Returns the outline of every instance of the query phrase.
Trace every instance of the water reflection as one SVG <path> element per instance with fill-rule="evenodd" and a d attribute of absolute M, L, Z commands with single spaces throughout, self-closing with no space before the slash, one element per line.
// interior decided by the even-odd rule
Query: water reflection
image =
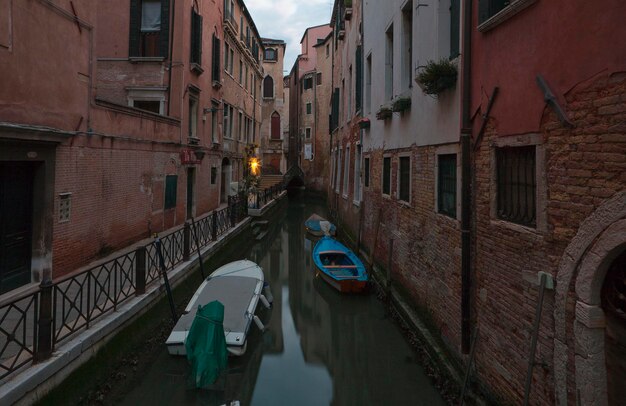
<path fill-rule="evenodd" d="M 242 404 L 263 405 L 436 405 L 444 403 L 415 361 L 415 355 L 395 325 L 386 316 L 384 308 L 373 295 L 353 296 L 338 293 L 317 276 L 310 256 L 315 242 L 305 234 L 303 223 L 314 212 L 326 216 L 322 206 L 296 200 L 269 222 L 269 232 L 265 239 L 245 251 L 241 249 L 231 258 L 224 258 L 223 263 L 244 256 L 262 265 L 273 290 L 274 308 L 261 314 L 268 330 L 262 334 L 253 327 L 247 354 L 241 358 L 229 357 L 229 374 L 223 391 L 208 391 L 188 389 L 186 383 L 187 366 L 185 358 L 168 357 L 166 348 L 134 392 L 125 397 L 124 404 L 219 404 L 237 398 Z"/>

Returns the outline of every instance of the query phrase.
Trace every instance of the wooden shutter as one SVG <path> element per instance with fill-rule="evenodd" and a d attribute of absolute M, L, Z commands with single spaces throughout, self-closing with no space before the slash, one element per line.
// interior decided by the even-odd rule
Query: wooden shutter
<path fill-rule="evenodd" d="M 130 0 L 130 16 L 129 39 L 129 57 L 136 57 L 140 56 L 140 36 L 141 32 L 140 28 L 141 24 L 141 0 Z"/>
<path fill-rule="evenodd" d="M 212 56 L 212 80 L 216 82 L 220 82 L 220 62 L 221 58 L 220 54 L 221 46 L 219 38 L 213 33 Z"/>
<path fill-rule="evenodd" d="M 202 16 L 197 13 L 192 8 L 191 34 L 191 47 L 190 62 L 192 63 L 201 64 L 202 40 Z"/>
<path fill-rule="evenodd" d="M 339 108 L 340 90 L 339 88 L 335 88 L 333 95 L 332 104 L 332 118 L 331 131 L 335 130 L 337 128 L 339 120 Z"/>
<path fill-rule="evenodd" d="M 460 26 L 460 0 L 451 0 L 450 13 L 450 59 L 456 58 L 459 54 Z"/>
<path fill-rule="evenodd" d="M 160 38 L 159 53 L 161 57 L 167 58 L 169 54 L 169 35 L 170 29 L 169 25 L 170 7 L 170 0 L 161 0 L 161 27 Z"/>
<path fill-rule="evenodd" d="M 362 46 L 358 46 L 356 50 L 355 58 L 356 66 L 356 75 L 355 82 L 356 80 L 355 87 L 356 87 L 355 92 L 355 105 L 356 111 L 360 111 L 362 107 L 362 97 L 363 75 Z"/>

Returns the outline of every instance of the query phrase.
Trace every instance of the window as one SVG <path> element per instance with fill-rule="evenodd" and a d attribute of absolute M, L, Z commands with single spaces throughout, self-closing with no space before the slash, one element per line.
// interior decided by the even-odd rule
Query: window
<path fill-rule="evenodd" d="M 189 92 L 189 137 L 192 138 L 197 139 L 197 129 L 198 107 L 198 94 L 196 93 Z"/>
<path fill-rule="evenodd" d="M 437 200 L 438 212 L 456 219 L 456 190 L 457 186 L 456 175 L 456 154 L 438 155 L 438 173 L 437 196 Z"/>
<path fill-rule="evenodd" d="M 306 102 L 306 114 L 308 115 L 312 114 L 312 103 L 308 102 L 307 104 Z"/>
<path fill-rule="evenodd" d="M 335 181 L 336 161 L 336 150 L 333 150 L 331 154 L 331 174 L 330 178 L 331 188 L 332 190 L 335 186 Z"/>
<path fill-rule="evenodd" d="M 341 171 L 342 165 L 341 157 L 342 159 L 341 153 L 341 149 L 338 149 L 337 156 L 337 168 L 336 172 L 335 189 L 336 193 L 339 193 Z"/>
<path fill-rule="evenodd" d="M 536 227 L 536 176 L 535 172 L 536 152 L 535 146 L 526 146 L 524 147 L 505 147 L 496 149 L 497 205 L 497 214 L 498 218 L 515 223 L 532 227 Z"/>
<path fill-rule="evenodd" d="M 71 193 L 63 193 L 59 195 L 59 222 L 61 223 L 70 221 L 71 209 Z"/>
<path fill-rule="evenodd" d="M 243 70 L 244 72 L 243 66 L 243 62 L 244 61 L 240 60 L 239 67 L 239 84 L 242 85 L 243 83 Z"/>
<path fill-rule="evenodd" d="M 160 110 L 161 102 L 158 100 L 132 100 L 132 107 L 133 107 L 158 114 L 160 114 Z"/>
<path fill-rule="evenodd" d="M 191 30 L 191 36 L 190 63 L 193 64 L 201 65 L 202 41 L 202 18 L 192 7 Z"/>
<path fill-rule="evenodd" d="M 245 83 L 244 88 L 247 89 L 248 89 L 248 85 L 249 69 L 247 63 L 245 66 Z"/>
<path fill-rule="evenodd" d="M 170 209 L 176 207 L 177 193 L 177 181 L 178 175 L 166 175 L 165 196 L 164 209 Z"/>
<path fill-rule="evenodd" d="M 391 195 L 391 157 L 384 157 L 383 162 L 383 167 L 382 190 L 382 194 L 387 195 Z"/>
<path fill-rule="evenodd" d="M 238 126 L 237 130 L 239 133 L 239 139 L 242 140 L 244 139 L 243 117 L 243 114 L 240 110 L 238 117 Z"/>
<path fill-rule="evenodd" d="M 229 68 L 230 49 L 229 45 L 225 42 L 224 63 L 224 68 L 227 73 Z"/>
<path fill-rule="evenodd" d="M 327 44 L 326 47 L 326 57 L 328 57 L 329 56 L 330 48 L 329 49 L 330 44 Z"/>
<path fill-rule="evenodd" d="M 349 192 L 349 177 L 350 155 L 350 146 L 348 145 L 346 146 L 345 157 L 344 156 L 345 161 L 343 175 L 343 196 L 347 196 Z"/>
<path fill-rule="evenodd" d="M 309 76 L 304 77 L 303 82 L 303 86 L 304 90 L 307 90 L 312 88 L 313 86 L 313 79 L 312 75 L 307 75 Z"/>
<path fill-rule="evenodd" d="M 232 74 L 234 73 L 233 67 L 234 61 L 234 51 L 231 47 L 230 52 L 229 63 L 229 67 L 228 71 Z"/>
<path fill-rule="evenodd" d="M 385 100 L 391 100 L 393 96 L 393 49 L 394 45 L 393 28 L 392 24 L 386 32 L 386 47 L 385 70 Z"/>
<path fill-rule="evenodd" d="M 318 86 L 322 84 L 322 73 L 320 72 L 319 71 L 316 75 L 316 85 Z"/>
<path fill-rule="evenodd" d="M 230 118 L 231 114 L 231 109 L 228 104 L 224 104 L 223 117 L 223 127 L 224 137 L 227 138 L 231 138 L 231 128 L 230 126 L 231 122 Z"/>
<path fill-rule="evenodd" d="M 264 54 L 264 60 L 267 61 L 277 61 L 277 53 L 276 49 L 272 48 L 266 48 Z"/>
<path fill-rule="evenodd" d="M 369 187 L 370 183 L 370 158 L 364 158 L 364 187 Z"/>
<path fill-rule="evenodd" d="M 267 76 L 266 76 L 263 82 L 263 97 L 266 98 L 274 98 L 274 83 L 273 78 L 269 75 Z"/>
<path fill-rule="evenodd" d="M 512 0 L 479 0 L 479 25 L 485 21 L 493 16 L 502 10 L 510 4 Z"/>
<path fill-rule="evenodd" d="M 220 81 L 220 39 L 213 33 L 212 40 L 212 80 L 219 83 Z"/>
<path fill-rule="evenodd" d="M 365 80 L 365 107 L 367 113 L 371 113 L 371 100 L 372 78 L 372 54 L 368 54 L 366 61 Z"/>
<path fill-rule="evenodd" d="M 219 142 L 218 135 L 217 120 L 218 115 L 217 114 L 218 106 L 217 104 L 213 102 L 212 104 L 211 115 L 211 135 L 212 141 L 213 143 L 217 143 Z"/>
<path fill-rule="evenodd" d="M 352 112 L 352 67 L 350 64 L 348 71 L 348 83 L 347 104 L 347 111 L 346 118 L 348 122 L 351 118 Z"/>
<path fill-rule="evenodd" d="M 398 177 L 399 175 L 398 184 L 398 196 L 399 200 L 410 203 L 410 171 L 410 157 L 400 157 L 399 160 Z"/>
<path fill-rule="evenodd" d="M 402 53 L 402 85 L 404 89 L 410 88 L 412 85 L 412 41 L 413 33 L 412 26 L 413 22 L 412 15 L 413 10 L 412 5 L 412 1 L 408 1 L 404 8 L 402 10 L 402 34 L 403 32 L 402 40 L 403 44 L 402 45 L 403 52 Z"/>
<path fill-rule="evenodd" d="M 331 110 L 330 127 L 331 132 L 337 129 L 339 120 L 339 114 L 340 92 L 340 88 L 335 88 L 333 93 Z"/>
<path fill-rule="evenodd" d="M 354 201 L 359 203 L 362 199 L 361 188 L 361 183 L 362 179 L 361 174 L 362 146 L 359 144 L 357 144 L 356 149 L 355 163 L 354 178 Z"/>
<path fill-rule="evenodd" d="M 169 0 L 131 0 L 130 4 L 129 57 L 166 57 L 168 54 L 169 26 Z"/>
<path fill-rule="evenodd" d="M 210 183 L 211 185 L 215 185 L 217 181 L 217 174 L 218 174 L 216 166 L 212 166 L 211 169 L 211 176 Z"/>
<path fill-rule="evenodd" d="M 279 113 L 275 112 L 273 112 L 271 116 L 271 139 L 277 140 L 281 139 L 281 122 Z"/>
<path fill-rule="evenodd" d="M 363 73 L 362 48 L 363 47 L 359 45 L 356 50 L 355 57 L 356 68 L 355 85 L 355 109 L 357 112 L 361 111 L 363 102 L 362 99 Z"/>
<path fill-rule="evenodd" d="M 460 0 L 451 0 L 450 11 L 450 58 L 452 59 L 457 57 L 460 53 Z"/>
<path fill-rule="evenodd" d="M 306 128 L 305 129 L 305 138 L 307 139 L 311 139 L 311 129 L 312 128 L 308 127 Z"/>

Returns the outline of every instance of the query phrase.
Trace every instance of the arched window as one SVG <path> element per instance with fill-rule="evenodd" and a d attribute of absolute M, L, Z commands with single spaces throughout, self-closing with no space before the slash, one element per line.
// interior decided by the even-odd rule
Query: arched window
<path fill-rule="evenodd" d="M 268 75 L 269 76 L 266 76 L 263 82 L 263 97 L 266 98 L 274 98 L 274 82 L 272 77 Z"/>
<path fill-rule="evenodd" d="M 269 61 L 276 61 L 277 59 L 277 53 L 276 49 L 272 48 L 267 48 L 265 49 L 264 60 Z"/>
<path fill-rule="evenodd" d="M 274 112 L 271 117 L 271 139 L 280 139 L 281 137 L 281 133 L 280 135 L 281 130 L 280 115 L 276 112 Z"/>

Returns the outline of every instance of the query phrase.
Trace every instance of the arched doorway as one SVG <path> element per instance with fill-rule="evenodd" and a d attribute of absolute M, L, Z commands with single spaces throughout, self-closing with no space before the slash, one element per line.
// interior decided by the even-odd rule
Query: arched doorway
<path fill-rule="evenodd" d="M 229 190 L 232 177 L 232 167 L 228 158 L 223 158 L 221 167 L 220 202 L 223 203 L 227 203 L 228 201 Z"/>
<path fill-rule="evenodd" d="M 607 396 L 609 405 L 618 405 L 626 399 L 626 351 L 626 248 L 610 265 L 602 287 L 601 302 L 605 315 L 605 352 L 607 376 Z"/>

